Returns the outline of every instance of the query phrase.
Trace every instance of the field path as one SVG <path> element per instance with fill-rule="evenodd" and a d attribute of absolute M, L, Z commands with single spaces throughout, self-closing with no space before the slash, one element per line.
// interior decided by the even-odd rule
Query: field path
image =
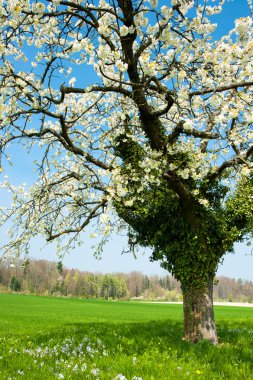
<path fill-rule="evenodd" d="M 214 302 L 214 305 L 221 306 L 232 306 L 247 307 L 253 307 L 253 304 L 251 303 L 234 302 L 233 302 Z"/>
<path fill-rule="evenodd" d="M 249 303 L 235 302 L 214 302 L 214 305 L 217 306 L 225 306 L 242 307 L 253 307 L 253 303 Z M 146 303 L 156 303 L 173 304 L 183 304 L 183 302 L 169 302 L 155 301 L 151 301 Z"/>

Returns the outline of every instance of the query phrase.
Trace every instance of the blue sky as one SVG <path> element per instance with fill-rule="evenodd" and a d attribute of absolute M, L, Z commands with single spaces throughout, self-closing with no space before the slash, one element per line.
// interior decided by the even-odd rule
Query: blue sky
<path fill-rule="evenodd" d="M 124 248 L 127 248 L 127 239 L 122 236 L 113 236 L 105 248 L 103 256 L 100 262 L 93 257 L 91 247 L 94 242 L 89 239 L 89 233 L 83 236 L 85 243 L 82 247 L 77 249 L 64 258 L 63 262 L 66 266 L 88 271 L 111 272 L 121 272 L 140 271 L 147 274 L 167 274 L 160 266 L 158 262 L 149 262 L 149 250 L 140 249 L 137 260 L 130 254 L 121 254 Z M 253 280 L 253 255 L 250 255 L 252 247 L 249 247 L 243 244 L 235 244 L 235 254 L 229 254 L 225 256 L 223 264 L 220 266 L 217 274 L 235 278 L 240 278 L 248 280 Z M 27 156 L 22 147 L 16 145 L 12 150 L 14 165 L 13 167 L 6 167 L 6 173 L 0 174 L 0 180 L 2 180 L 4 174 L 8 174 L 11 181 L 17 185 L 24 182 L 28 184 L 32 183 L 34 177 L 33 168 L 33 161 L 41 153 L 36 149 L 31 155 Z M 218 35 L 225 34 L 234 26 L 234 18 L 248 15 L 247 0 L 230 0 L 225 3 L 223 14 L 213 17 L 213 21 L 218 22 L 219 26 L 216 33 L 215 38 L 218 38 Z M 45 247 L 45 242 L 39 238 L 32 242 L 30 256 L 36 258 L 43 258 L 49 260 L 58 260 L 54 253 L 54 246 L 52 245 Z M 9 201 L 9 196 L 1 190 L 0 195 L 0 206 L 7 205 Z M 0 245 L 6 242 L 6 237 L 2 234 Z M 44 248 L 41 252 L 42 246 Z"/>
<path fill-rule="evenodd" d="M 132 254 L 128 253 L 121 254 L 122 250 L 127 247 L 127 239 L 123 237 L 113 236 L 105 249 L 101 260 L 96 260 L 92 254 L 91 243 L 94 242 L 89 242 L 80 249 L 80 248 L 72 252 L 64 258 L 63 262 L 65 266 L 82 270 L 87 271 L 107 273 L 138 271 L 148 274 L 153 274 L 164 275 L 168 273 L 160 267 L 159 262 L 149 262 L 149 250 L 144 251 L 142 248 L 137 254 L 137 259 L 134 258 Z M 235 254 L 227 254 L 224 258 L 224 262 L 219 267 L 217 274 L 219 276 L 224 276 L 238 279 L 239 278 L 253 281 L 253 257 L 250 253 L 252 248 L 242 244 L 236 244 L 235 249 Z M 38 251 L 38 242 L 35 242 L 31 255 L 35 258 L 42 258 L 50 260 L 57 260 L 57 258 L 53 252 L 53 247 L 46 249 L 43 253 Z"/>

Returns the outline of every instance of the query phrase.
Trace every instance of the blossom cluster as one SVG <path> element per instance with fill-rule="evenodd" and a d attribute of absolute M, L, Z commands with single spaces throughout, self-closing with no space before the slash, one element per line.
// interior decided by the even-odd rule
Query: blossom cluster
<path fill-rule="evenodd" d="M 201 2 L 172 0 L 171 5 L 160 5 L 156 0 L 141 2 L 138 10 L 126 19 L 121 8 L 105 0 L 93 3 L 75 0 L 69 5 L 56 0 L 50 2 L 22 0 L 2 0 L 0 4 L 0 44 L 1 62 L 0 69 L 1 91 L 0 101 L 1 149 L 6 149 L 14 141 L 23 141 L 29 152 L 37 143 L 43 158 L 34 164 L 39 178 L 28 192 L 4 180 L 1 186 L 9 189 L 14 196 L 11 210 L 1 210 L 3 223 L 16 212 L 16 227 L 10 229 L 10 238 L 19 250 L 25 249 L 31 237 L 42 234 L 50 241 L 56 238 L 62 243 L 65 236 L 71 235 L 65 249 L 80 243 L 79 234 L 97 218 L 98 235 L 102 232 L 105 240 L 113 229 L 114 202 L 122 202 L 126 208 L 143 201 L 143 193 L 152 186 L 159 187 L 170 170 L 185 187 L 190 180 L 196 185 L 191 194 L 203 205 L 209 208 L 209 202 L 200 195 L 199 187 L 209 176 L 220 175 L 222 180 L 232 184 L 234 179 L 250 175 L 252 168 L 249 158 L 253 141 L 252 85 L 253 79 L 253 29 L 251 16 L 235 20 L 234 29 L 218 40 L 213 40 L 213 34 L 217 25 L 212 22 L 212 16 L 222 11 L 222 2 L 212 2 L 204 6 Z M 144 122 L 153 117 L 161 136 L 159 148 L 155 147 L 154 137 Z M 131 160 L 123 150 L 125 145 L 125 151 L 133 149 Z M 221 170 L 223 164 L 230 170 Z"/>

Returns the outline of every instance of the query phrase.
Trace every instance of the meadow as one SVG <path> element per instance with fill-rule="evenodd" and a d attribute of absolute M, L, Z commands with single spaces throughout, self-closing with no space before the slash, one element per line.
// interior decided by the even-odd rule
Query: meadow
<path fill-rule="evenodd" d="M 215 312 L 219 336 L 219 345 L 215 347 L 206 342 L 196 345 L 189 344 L 181 339 L 183 333 L 182 314 L 182 305 L 159 304 L 71 299 L 20 295 L 16 294 L 0 294 L 0 380 L 26 379 L 46 379 L 135 380 L 168 380 L 195 379 L 216 380 L 221 379 L 248 380 L 253 379 L 253 308 L 227 307 L 216 307 Z"/>

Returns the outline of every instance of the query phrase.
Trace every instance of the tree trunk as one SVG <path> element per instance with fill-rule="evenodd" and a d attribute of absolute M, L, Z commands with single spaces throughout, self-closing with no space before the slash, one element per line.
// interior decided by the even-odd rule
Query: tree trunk
<path fill-rule="evenodd" d="M 194 286 L 194 284 L 182 284 L 184 316 L 184 339 L 196 343 L 202 340 L 206 340 L 211 342 L 214 344 L 218 343 L 216 328 L 214 319 L 213 302 L 213 278 L 210 278 L 207 283 L 200 287 Z"/>

